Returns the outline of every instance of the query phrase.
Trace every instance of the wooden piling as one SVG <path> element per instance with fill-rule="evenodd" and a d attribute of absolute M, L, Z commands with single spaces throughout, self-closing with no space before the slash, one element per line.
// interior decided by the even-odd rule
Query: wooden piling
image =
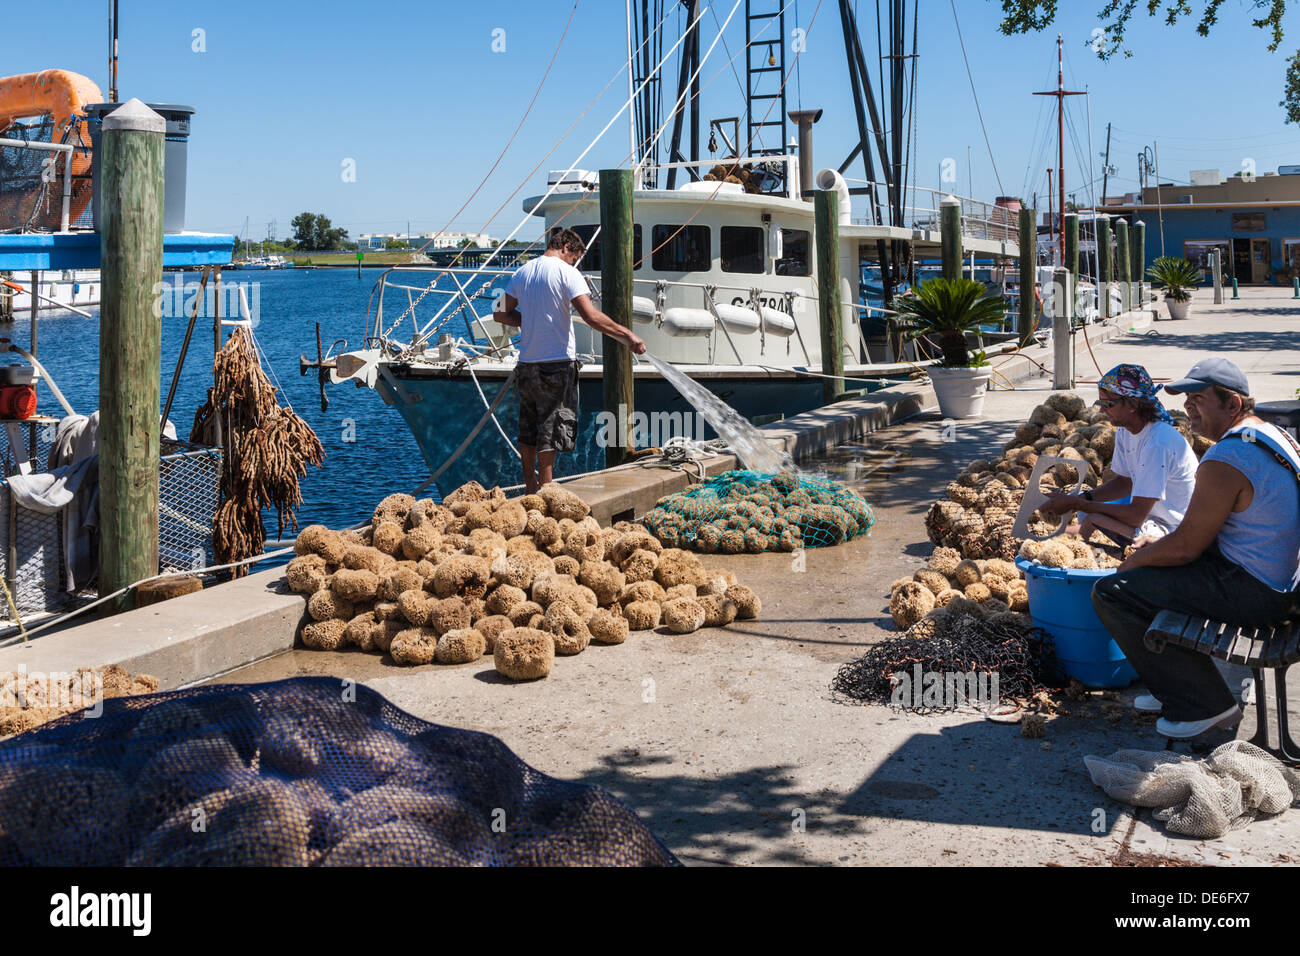
<path fill-rule="evenodd" d="M 1036 210 L 1022 208 L 1019 212 L 1019 223 L 1018 240 L 1020 256 L 1019 263 L 1019 305 L 1017 334 L 1019 343 L 1024 346 L 1032 339 L 1037 305 L 1036 296 L 1037 263 Z"/>
<path fill-rule="evenodd" d="M 1072 323 L 1074 311 L 1074 274 L 1065 268 L 1059 267 L 1053 270 L 1054 293 L 1053 298 L 1053 389 L 1072 389 L 1074 385 L 1074 352 L 1072 338 Z"/>
<path fill-rule="evenodd" d="M 839 249 L 839 198 L 836 192 L 829 190 L 815 190 L 814 197 L 816 258 L 817 264 L 822 374 L 827 377 L 823 379 L 823 404 L 829 404 L 844 391 L 843 375 L 844 371 Z M 955 266 L 959 276 L 961 263 L 959 256 Z M 945 275 L 948 262 L 945 258 Z"/>
<path fill-rule="evenodd" d="M 600 171 L 601 308 L 612 320 L 628 328 L 632 328 L 633 262 L 633 175 L 630 169 L 608 169 Z M 631 424 L 634 408 L 632 353 L 623 341 L 602 335 L 604 408 L 614 416 L 616 436 L 606 447 L 606 467 L 623 464 L 629 456 L 632 446 Z"/>
<path fill-rule="evenodd" d="M 1077 213 L 1067 213 L 1064 218 L 1064 264 L 1076 281 L 1079 276 L 1079 218 Z"/>
<path fill-rule="evenodd" d="M 962 243 L 961 204 L 955 197 L 949 196 L 940 203 L 942 277 L 954 280 L 962 277 Z"/>
<path fill-rule="evenodd" d="M 1133 264 L 1132 269 L 1136 295 L 1135 309 L 1143 309 L 1146 303 L 1144 289 L 1145 285 L 1146 259 L 1145 251 L 1146 239 L 1146 224 L 1139 220 L 1134 226 L 1131 243 Z"/>
<path fill-rule="evenodd" d="M 1102 319 L 1111 318 L 1110 285 L 1112 280 L 1111 259 L 1111 229 L 1109 217 L 1096 220 L 1097 262 L 1099 303 Z"/>
<path fill-rule="evenodd" d="M 1121 290 L 1121 312 L 1127 312 L 1133 308 L 1131 290 L 1131 267 L 1132 263 L 1129 238 L 1129 225 L 1127 221 L 1121 219 L 1115 224 L 1116 234 L 1116 259 L 1118 278 Z"/>
<path fill-rule="evenodd" d="M 164 119 L 134 98 L 104 118 L 102 127 L 101 282 L 99 426 L 99 592 L 105 595 L 158 572 L 158 525 L 160 358 L 161 323 L 154 310 L 154 285 L 161 279 L 163 258 Z M 129 606 L 129 594 L 117 602 L 117 607 Z"/>
<path fill-rule="evenodd" d="M 2 284 L 13 281 L 13 273 L 6 271 L 0 271 L 0 324 L 12 323 L 14 319 L 13 310 L 13 290 Z"/>

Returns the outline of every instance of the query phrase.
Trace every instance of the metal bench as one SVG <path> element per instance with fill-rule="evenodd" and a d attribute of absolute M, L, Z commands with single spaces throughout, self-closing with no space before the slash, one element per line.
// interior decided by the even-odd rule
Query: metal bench
<path fill-rule="evenodd" d="M 1169 643 L 1221 660 L 1250 668 L 1255 680 L 1256 730 L 1250 742 L 1290 763 L 1300 763 L 1300 745 L 1291 736 L 1288 728 L 1285 678 L 1288 668 L 1300 659 L 1300 617 L 1276 626 L 1255 629 L 1236 627 L 1208 619 L 1191 617 L 1174 611 L 1164 610 L 1158 613 L 1143 639 L 1146 649 L 1160 654 Z M 1263 678 L 1264 671 L 1272 671 L 1278 710 L 1277 748 L 1268 746 L 1267 694 Z"/>

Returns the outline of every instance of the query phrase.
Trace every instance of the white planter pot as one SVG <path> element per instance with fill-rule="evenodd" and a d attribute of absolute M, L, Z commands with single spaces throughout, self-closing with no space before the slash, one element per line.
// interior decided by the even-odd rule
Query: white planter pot
<path fill-rule="evenodd" d="M 1182 320 L 1187 318 L 1190 312 L 1191 305 L 1191 301 L 1176 302 L 1166 297 L 1164 301 L 1169 311 L 1171 320 Z"/>
<path fill-rule="evenodd" d="M 985 392 L 992 369 L 988 366 L 965 368 L 947 368 L 935 366 L 928 370 L 942 415 L 946 418 L 959 419 L 978 417 L 982 414 Z"/>

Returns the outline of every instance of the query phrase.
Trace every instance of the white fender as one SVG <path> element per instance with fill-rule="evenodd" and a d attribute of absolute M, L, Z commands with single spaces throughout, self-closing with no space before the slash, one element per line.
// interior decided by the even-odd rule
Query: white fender
<path fill-rule="evenodd" d="M 712 333 L 715 323 L 712 313 L 705 309 L 674 307 L 665 310 L 662 314 L 661 330 L 671 336 L 704 336 Z"/>
<path fill-rule="evenodd" d="M 655 301 L 649 297 L 639 296 L 632 296 L 632 315 L 634 322 L 649 323 L 653 322 L 656 317 L 657 310 Z"/>
<path fill-rule="evenodd" d="M 718 304 L 716 307 L 718 316 L 722 323 L 728 331 L 741 334 L 751 334 L 758 330 L 760 323 L 759 316 L 752 309 L 728 304 Z"/>
<path fill-rule="evenodd" d="M 763 328 L 764 334 L 788 337 L 795 333 L 796 327 L 793 318 L 785 313 L 763 305 L 761 309 Z"/>

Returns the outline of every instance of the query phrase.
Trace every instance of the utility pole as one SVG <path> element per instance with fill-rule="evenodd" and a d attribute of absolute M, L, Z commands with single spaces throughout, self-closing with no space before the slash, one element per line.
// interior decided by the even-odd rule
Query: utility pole
<path fill-rule="evenodd" d="M 1107 187 L 1110 168 L 1109 159 L 1111 136 L 1111 123 L 1107 123 L 1107 138 L 1103 170 L 1103 179 L 1102 206 L 1106 204 Z"/>
<path fill-rule="evenodd" d="M 1037 92 L 1032 95 L 1055 96 L 1058 101 L 1058 180 L 1059 204 L 1062 216 L 1065 211 L 1064 155 L 1064 97 L 1072 95 L 1086 95 L 1084 91 L 1066 91 L 1063 84 L 1063 39 L 1058 33 L 1058 88 L 1053 91 Z M 1060 255 L 1063 264 L 1065 258 L 1064 239 L 1064 230 L 1061 230 L 1060 243 Z"/>

